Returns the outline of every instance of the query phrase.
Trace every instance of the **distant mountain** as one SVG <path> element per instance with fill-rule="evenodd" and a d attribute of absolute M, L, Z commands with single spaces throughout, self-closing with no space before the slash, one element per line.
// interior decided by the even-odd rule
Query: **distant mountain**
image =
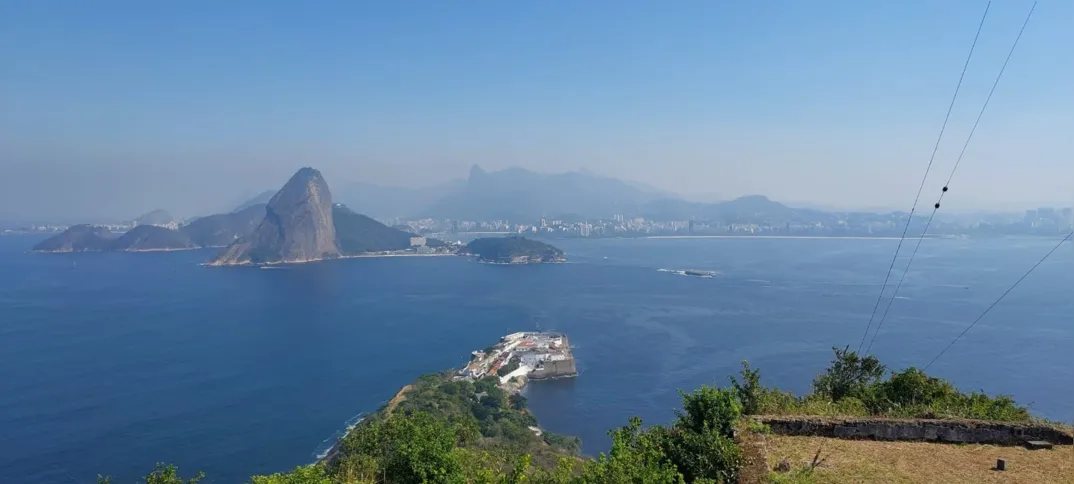
<path fill-rule="evenodd" d="M 199 218 L 183 226 L 179 229 L 197 245 L 203 247 L 225 247 L 232 243 L 238 238 L 252 234 L 264 218 L 267 204 L 255 204 L 234 212 L 223 214 L 217 214 Z"/>
<path fill-rule="evenodd" d="M 403 250 L 411 247 L 411 238 L 414 234 L 387 226 L 365 215 L 359 214 L 340 204 L 336 204 L 333 208 L 333 216 L 338 243 L 342 253 L 346 255 L 353 255 L 374 252 Z"/>
<path fill-rule="evenodd" d="M 489 173 L 475 165 L 471 169 L 466 185 L 434 202 L 424 210 L 422 214 L 438 218 L 481 220 L 499 219 L 512 220 L 534 220 L 543 216 L 552 217 L 568 213 L 588 217 L 604 217 L 619 213 L 637 213 L 644 204 L 662 198 L 661 194 L 646 191 L 619 180 L 581 172 L 572 172 L 552 175 L 540 174 L 516 167 Z"/>
<path fill-rule="evenodd" d="M 546 243 L 518 236 L 509 236 L 507 237 L 498 237 L 480 238 L 472 241 L 459 250 L 459 254 L 476 256 L 479 261 L 494 263 L 515 264 L 561 262 L 567 261 L 563 251 Z"/>
<path fill-rule="evenodd" d="M 435 186 L 419 188 L 393 187 L 388 187 L 364 183 L 353 183 L 345 185 L 334 192 L 334 200 L 347 206 L 356 211 L 370 216 L 384 218 L 421 216 L 425 210 L 436 201 L 445 196 L 462 190 L 466 185 L 465 180 L 452 180 Z"/>
<path fill-rule="evenodd" d="M 175 223 L 176 219 L 168 212 L 162 209 L 157 209 L 142 215 L 134 219 L 134 226 L 143 225 L 166 226 Z"/>
<path fill-rule="evenodd" d="M 253 233 L 234 242 L 218 257 L 210 265 L 227 265 L 287 262 L 303 262 L 338 257 L 341 253 L 336 241 L 332 197 L 328 185 L 319 171 L 306 167 L 297 171 L 266 205 L 265 216 Z"/>
<path fill-rule="evenodd" d="M 117 237 L 106 228 L 84 224 L 72 226 L 62 233 L 47 239 L 35 245 L 32 250 L 38 252 L 65 252 L 98 251 L 107 250 Z"/>
<path fill-rule="evenodd" d="M 117 238 L 108 246 L 108 250 L 123 251 L 146 251 L 169 250 L 179 250 L 196 248 L 197 246 L 187 235 L 180 231 L 154 225 L 139 225 Z"/>
<path fill-rule="evenodd" d="M 267 205 L 276 192 L 275 190 L 267 190 L 238 205 L 230 211 L 233 212 L 240 212 L 254 206 L 262 206 Z"/>
<path fill-rule="evenodd" d="M 639 212 L 643 217 L 654 220 L 684 220 L 691 219 L 732 223 L 776 223 L 812 220 L 825 216 L 823 212 L 808 209 L 792 208 L 761 195 L 750 195 L 719 203 L 700 203 L 668 198 L 647 203 Z"/>

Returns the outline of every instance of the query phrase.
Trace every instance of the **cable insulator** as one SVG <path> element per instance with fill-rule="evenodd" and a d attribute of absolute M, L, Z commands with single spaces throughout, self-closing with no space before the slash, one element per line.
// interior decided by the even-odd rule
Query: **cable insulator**
<path fill-rule="evenodd" d="M 937 202 L 934 206 L 935 209 L 939 209 L 940 207 L 940 203 Z"/>
<path fill-rule="evenodd" d="M 947 192 L 949 190 L 948 186 L 944 186 L 942 189 L 942 192 Z"/>

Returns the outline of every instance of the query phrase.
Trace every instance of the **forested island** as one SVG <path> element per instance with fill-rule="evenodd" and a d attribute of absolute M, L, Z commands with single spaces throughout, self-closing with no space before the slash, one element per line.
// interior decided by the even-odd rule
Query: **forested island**
<path fill-rule="evenodd" d="M 479 261 L 488 263 L 511 264 L 553 263 L 566 261 L 565 252 L 549 244 L 519 236 L 510 236 L 506 237 L 499 237 L 479 238 L 462 247 L 458 254 L 474 256 Z"/>

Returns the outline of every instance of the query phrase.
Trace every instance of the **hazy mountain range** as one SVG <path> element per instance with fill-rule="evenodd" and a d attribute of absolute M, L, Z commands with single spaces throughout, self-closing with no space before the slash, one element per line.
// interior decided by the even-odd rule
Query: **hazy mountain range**
<path fill-rule="evenodd" d="M 395 217 L 476 220 L 501 220 L 532 221 L 542 217 L 567 219 L 606 218 L 619 214 L 628 217 L 639 216 L 661 220 L 752 218 L 792 219 L 799 213 L 806 215 L 819 211 L 791 208 L 762 196 L 749 196 L 726 202 L 712 203 L 691 202 L 647 186 L 598 175 L 583 170 L 557 174 L 542 174 L 519 168 L 512 168 L 491 172 L 474 165 L 466 180 L 453 180 L 440 185 L 421 189 L 385 187 L 362 183 L 346 185 L 336 191 L 336 199 L 362 213 L 381 218 Z"/>

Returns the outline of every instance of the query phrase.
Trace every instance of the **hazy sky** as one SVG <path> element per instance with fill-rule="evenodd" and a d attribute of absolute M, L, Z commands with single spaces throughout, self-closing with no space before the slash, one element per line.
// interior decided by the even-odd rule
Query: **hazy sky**
<path fill-rule="evenodd" d="M 320 168 L 333 186 L 356 180 L 385 185 L 421 186 L 464 176 L 474 162 L 490 170 L 516 165 L 547 173 L 583 168 L 681 193 L 732 196 L 759 193 L 781 200 L 850 207 L 879 206 L 909 208 L 984 7 L 985 1 L 697 2 L 602 1 L 316 2 L 276 1 L 12 1 L 0 2 L 0 218 L 131 216 L 160 206 L 182 216 L 218 210 L 244 195 L 279 186 L 303 164 Z M 945 199 L 951 207 L 1020 207 L 1026 203 L 1074 203 L 1074 1 L 1044 1 L 1036 10 Z M 936 196 L 1031 4 L 1006 0 L 992 5 L 924 198 Z"/>

